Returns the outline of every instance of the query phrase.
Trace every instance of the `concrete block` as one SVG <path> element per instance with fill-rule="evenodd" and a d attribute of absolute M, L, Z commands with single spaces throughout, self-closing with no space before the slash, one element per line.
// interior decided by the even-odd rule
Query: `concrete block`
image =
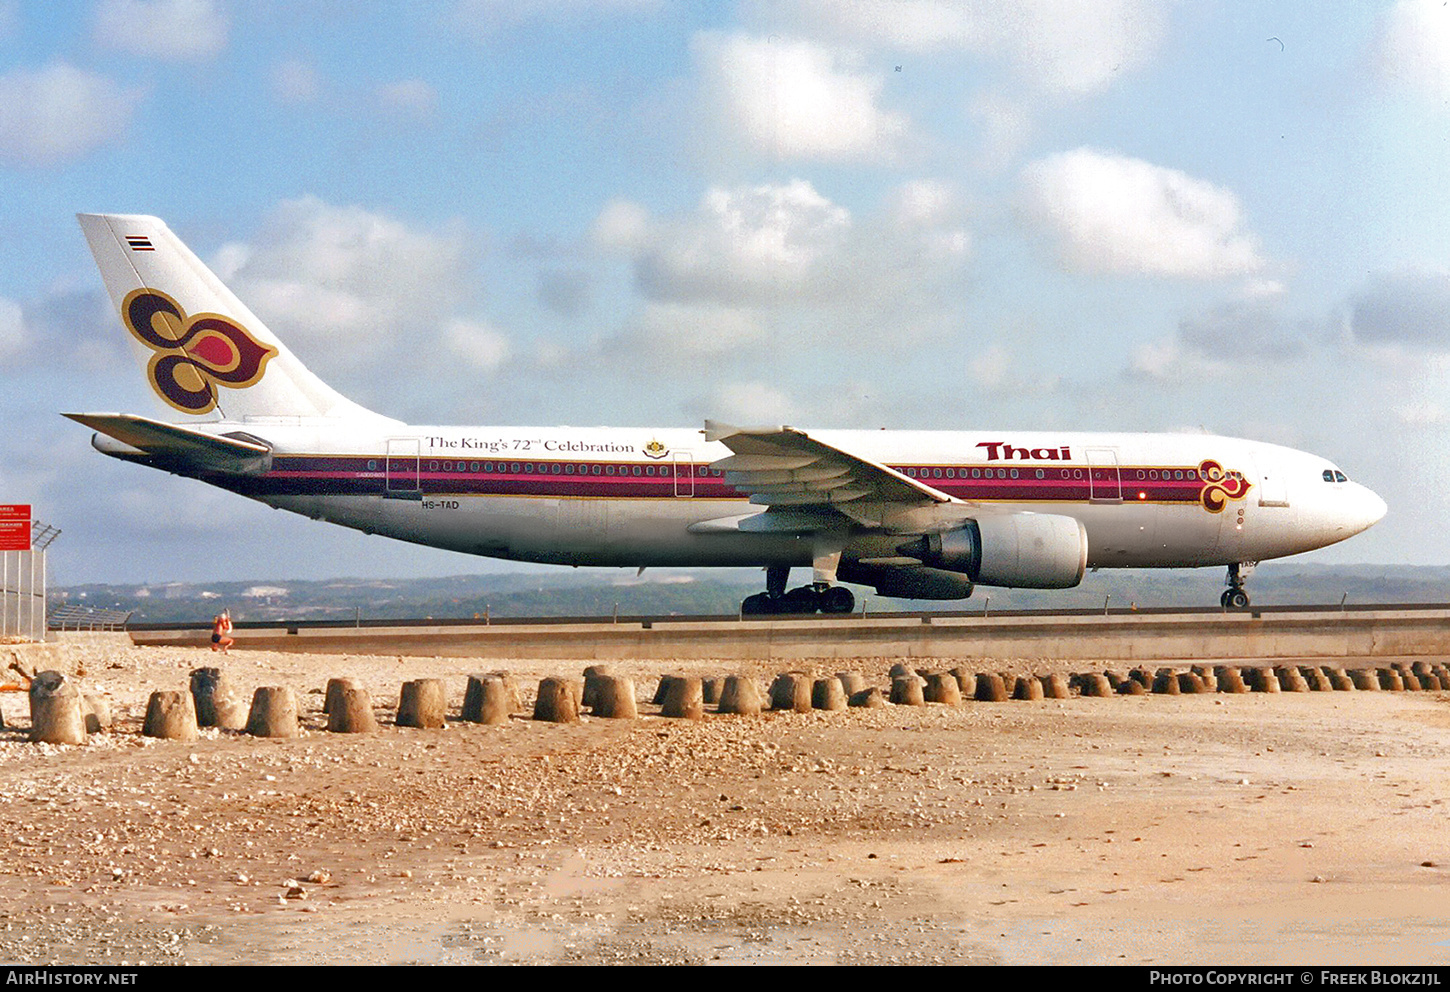
<path fill-rule="evenodd" d="M 31 682 L 28 692 L 31 721 L 30 741 L 59 744 L 82 744 L 86 742 L 86 729 L 81 695 L 73 684 L 58 672 L 52 670 L 38 673 Z"/>
<path fill-rule="evenodd" d="M 191 693 L 181 691 L 165 691 L 157 690 L 150 695 L 143 725 L 143 736 L 184 741 L 195 741 L 198 737 L 197 720 Z"/>

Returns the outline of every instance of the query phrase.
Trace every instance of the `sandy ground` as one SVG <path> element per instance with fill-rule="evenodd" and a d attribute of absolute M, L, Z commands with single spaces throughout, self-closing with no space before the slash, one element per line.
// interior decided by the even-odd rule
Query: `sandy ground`
<path fill-rule="evenodd" d="M 1436 692 L 1116 697 L 741 717 L 665 720 L 647 702 L 660 671 L 773 676 L 776 666 L 691 661 L 615 665 L 639 686 L 643 719 L 551 725 L 520 718 L 501 728 L 455 723 L 423 732 L 390 725 L 403 680 L 443 677 L 456 713 L 469 672 L 509 667 L 531 688 L 543 674 L 579 674 L 578 664 L 237 652 L 223 662 L 240 686 L 287 684 L 299 691 L 310 728 L 299 740 L 271 741 L 209 730 L 194 744 L 144 739 L 138 729 L 150 690 L 186 688 L 189 670 L 218 658 L 198 649 L 141 649 L 103 641 L 66 645 L 61 670 L 112 698 L 119 726 L 80 748 L 29 744 L 26 696 L 0 695 L 0 887 L 0 961 L 76 963 L 1135 963 L 1450 963 L 1450 695 Z M 385 726 L 374 736 L 331 735 L 321 728 L 321 686 L 341 674 L 370 688 Z M 892 658 L 854 665 L 881 686 Z"/>

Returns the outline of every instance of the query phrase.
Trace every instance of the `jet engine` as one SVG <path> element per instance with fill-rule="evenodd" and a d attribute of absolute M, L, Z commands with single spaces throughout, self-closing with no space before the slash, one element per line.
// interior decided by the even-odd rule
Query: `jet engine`
<path fill-rule="evenodd" d="M 1088 548 L 1086 532 L 1080 522 L 1071 517 L 1056 514 L 1014 513 L 982 516 L 952 530 L 927 535 L 898 547 L 900 553 L 916 558 L 932 568 L 964 573 L 973 583 L 1013 588 L 1066 588 L 1078 585 L 1085 572 Z"/>
<path fill-rule="evenodd" d="M 907 567 L 898 566 L 888 567 L 843 562 L 837 576 L 844 581 L 873 586 L 878 594 L 885 597 L 928 600 L 954 600 L 968 598 L 972 592 L 972 582 L 964 575 L 958 572 L 921 566 Z"/>

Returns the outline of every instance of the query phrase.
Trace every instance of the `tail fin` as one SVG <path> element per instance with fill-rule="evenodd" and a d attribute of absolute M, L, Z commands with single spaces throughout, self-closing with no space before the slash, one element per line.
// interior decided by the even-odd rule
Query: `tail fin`
<path fill-rule="evenodd" d="M 308 418 L 370 415 L 368 411 L 342 396 L 311 373 L 251 311 L 155 216 L 79 214 L 78 218 L 115 308 L 146 363 L 148 379 L 154 391 L 170 407 L 189 416 L 237 421 L 300 417 Z"/>

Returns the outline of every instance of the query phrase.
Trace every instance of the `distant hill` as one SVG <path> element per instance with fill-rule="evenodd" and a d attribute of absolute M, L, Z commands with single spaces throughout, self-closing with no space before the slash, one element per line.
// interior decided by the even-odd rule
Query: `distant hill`
<path fill-rule="evenodd" d="M 402 580 L 344 579 L 317 581 L 271 579 L 241 582 L 84 585 L 51 590 L 50 605 L 72 604 L 134 611 L 134 622 L 202 622 L 227 607 L 237 621 L 348 619 L 448 618 L 544 616 L 595 616 L 651 614 L 709 615 L 735 613 L 742 598 L 763 588 L 763 573 L 752 569 L 647 571 L 641 578 L 630 572 L 561 570 L 557 573 L 505 573 Z M 1189 570 L 1107 570 L 1087 575 L 1079 588 L 1047 591 L 978 588 L 970 600 L 949 602 L 908 601 L 878 597 L 868 588 L 856 588 L 858 603 L 869 611 L 1088 608 L 1151 607 L 1216 605 L 1224 584 L 1222 568 Z M 1248 581 L 1255 605 L 1338 604 L 1342 598 L 1351 603 L 1450 602 L 1450 566 L 1333 566 L 1272 562 L 1259 568 Z M 806 581 L 808 569 L 794 571 L 795 582 Z"/>

